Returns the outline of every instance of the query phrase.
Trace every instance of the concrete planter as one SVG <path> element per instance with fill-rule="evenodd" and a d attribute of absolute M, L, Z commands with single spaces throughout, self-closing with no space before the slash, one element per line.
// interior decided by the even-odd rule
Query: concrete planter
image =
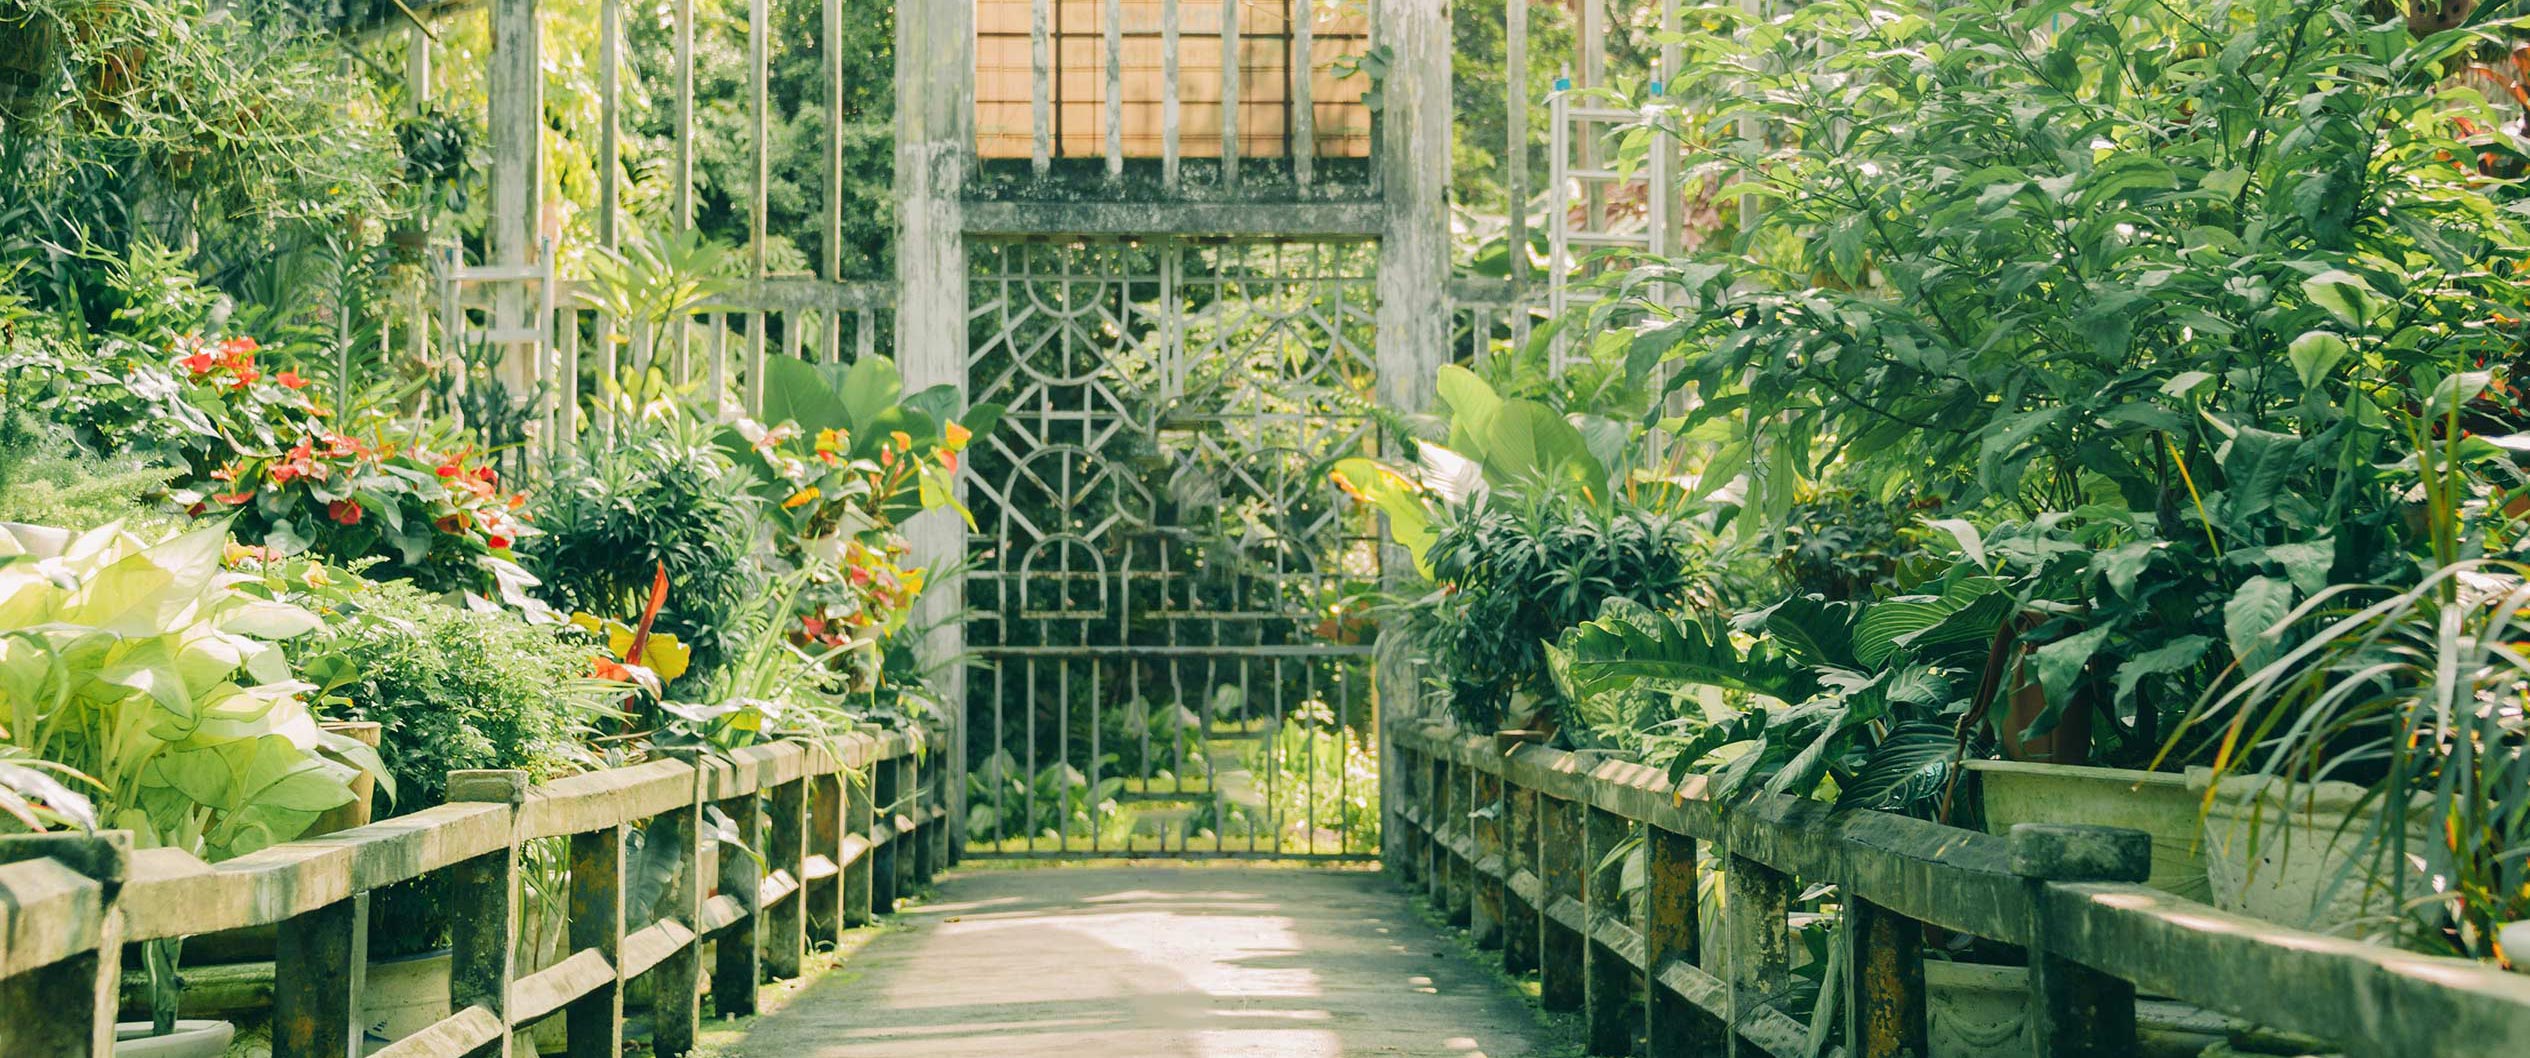
<path fill-rule="evenodd" d="M 156 1036 L 150 1035 L 153 1025 L 149 1021 L 117 1022 L 114 1058 L 221 1058 L 235 1034 L 234 1026 L 226 1021 L 185 1019 L 177 1021 L 171 1034 Z"/>
<path fill-rule="evenodd" d="M 2122 827 L 2144 831 L 2152 837 L 2152 870 L 2148 885 L 2199 902 L 2212 902 L 2202 850 L 2199 799 L 2182 775 L 2134 770 L 2015 761 L 1979 760 L 1965 763 L 1980 778 L 1981 798 L 1988 833 L 2007 834 L 2013 824 L 2028 822 Z"/>
<path fill-rule="evenodd" d="M 450 1016 L 451 952 L 445 949 L 406 957 L 368 962 L 359 999 L 360 1025 L 372 1040 L 397 1041 Z"/>
<path fill-rule="evenodd" d="M 2381 803 L 2364 803 L 2365 787 L 2338 781 L 2293 785 L 2254 776 L 2229 776 L 2216 783 L 2208 769 L 2190 768 L 2186 777 L 2192 796 L 2214 792 L 2203 823 L 2204 856 L 2214 903 L 2221 908 L 2290 926 L 2365 938 L 2384 934 L 2402 899 L 2427 894 L 2435 864 L 2448 857 L 2422 817 L 2410 817 L 2405 843 L 2410 860 L 2398 870 L 2397 893 L 2371 876 Z"/>

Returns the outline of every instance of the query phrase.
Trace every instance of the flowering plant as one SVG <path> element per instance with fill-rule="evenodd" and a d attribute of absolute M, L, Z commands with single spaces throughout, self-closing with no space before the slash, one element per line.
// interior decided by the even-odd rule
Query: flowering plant
<path fill-rule="evenodd" d="M 251 337 L 212 339 L 187 334 L 174 340 L 163 362 L 127 350 L 105 375 L 86 379 L 93 416 L 144 424 L 141 434 L 181 464 L 172 494 L 195 517 L 234 516 L 233 534 L 286 555 L 307 552 L 334 560 L 380 557 L 373 576 L 410 578 L 426 590 L 500 594 L 514 600 L 531 580 L 512 560 L 512 544 L 534 531 L 521 511 L 524 496 L 501 489 L 497 470 L 470 446 L 421 433 L 409 422 L 370 408 L 344 417 L 317 402 L 296 370 L 258 364 L 259 344 Z"/>

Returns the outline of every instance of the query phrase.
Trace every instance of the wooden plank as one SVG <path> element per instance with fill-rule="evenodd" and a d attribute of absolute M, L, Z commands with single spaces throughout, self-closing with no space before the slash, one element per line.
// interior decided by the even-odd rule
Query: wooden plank
<path fill-rule="evenodd" d="M 699 921 L 700 927 L 698 931 L 706 940 L 716 939 L 718 935 L 745 920 L 748 915 L 746 905 L 733 895 L 724 893 L 712 896 L 704 901 Z"/>
<path fill-rule="evenodd" d="M 1696 966 L 1702 955 L 1701 920 L 1698 909 L 1699 879 L 1696 842 L 1689 837 L 1653 827 L 1647 829 L 1644 852 L 1646 889 L 1645 964 L 1655 976 L 1672 962 Z M 1669 989 L 1653 987 L 1646 998 L 1646 1032 L 1653 1058 L 1707 1058 L 1726 1049 L 1719 1019 Z"/>
<path fill-rule="evenodd" d="M 764 963 L 760 939 L 763 916 L 758 914 L 763 867 L 754 851 L 764 849 L 764 827 L 756 793 L 718 800 L 718 808 L 730 820 L 726 825 L 735 832 L 735 843 L 722 842 L 718 857 L 719 892 L 707 907 L 707 927 L 702 932 L 716 940 L 710 989 L 716 1013 L 722 1018 L 755 1014 L 757 989 L 763 978 Z M 734 903 L 737 920 L 719 928 L 709 928 L 712 918 Z"/>
<path fill-rule="evenodd" d="M 147 940 L 274 923 L 365 891 L 412 878 L 506 846 L 510 837 L 509 810 L 496 806 L 453 803 L 330 835 L 277 845 L 213 866 L 176 849 L 153 849 L 134 854 L 131 879 L 116 901 L 128 940 Z"/>
<path fill-rule="evenodd" d="M 616 967 L 598 951 L 582 950 L 547 968 L 517 979 L 510 986 L 507 1016 L 514 1026 L 525 1026 L 559 1011 L 577 1000 L 597 994 L 601 989 L 612 991 L 618 979 Z"/>
<path fill-rule="evenodd" d="M 1928 1000 L 1925 981 L 1923 924 L 1859 899 L 1847 899 L 1839 934 L 1848 947 L 1846 982 L 1849 992 L 1846 1004 L 1848 1053 L 1855 1058 L 1896 1058 L 1929 1055 Z"/>
<path fill-rule="evenodd" d="M 20 835 L 0 839 L 0 1011 L 46 1011 L 40 1018 L 0 1017 L 0 1054 L 33 1058 L 85 1058 L 113 1051 L 122 939 L 118 917 L 109 913 L 107 903 L 131 872 L 130 835 L 111 832 L 95 836 L 64 834 Z"/>
<path fill-rule="evenodd" d="M 635 823 L 683 805 L 691 798 L 694 785 L 693 767 L 680 761 L 663 760 L 560 778 L 531 791 L 520 815 L 521 840 L 561 836 Z"/>
<path fill-rule="evenodd" d="M 706 767 L 706 791 L 709 799 L 719 801 L 753 794 L 796 780 L 809 774 L 812 758 L 809 749 L 801 743 L 785 741 L 745 747 L 727 752 Z"/>
<path fill-rule="evenodd" d="M 0 865 L 0 892 L 8 898 L 0 901 L 0 977 L 15 977 L 98 948 L 105 926 L 104 893 L 99 883 L 55 859 L 42 858 Z"/>
<path fill-rule="evenodd" d="M 689 949 L 695 940 L 695 932 L 684 924 L 673 920 L 661 920 L 626 936 L 621 947 L 621 973 L 625 981 L 648 972 L 673 955 Z"/>
<path fill-rule="evenodd" d="M 1729 1022 L 1735 1026 L 1746 1024 L 1758 1010 L 1775 1010 L 1775 1004 L 1790 990 L 1790 917 L 1793 877 L 1757 861 L 1734 854 L 1726 856 L 1724 923 L 1729 965 Z"/>
<path fill-rule="evenodd" d="M 774 872 L 767 882 L 780 881 L 793 891 L 787 895 L 760 897 L 760 904 L 767 908 L 763 925 L 764 970 L 776 978 L 789 979 L 800 976 L 806 946 L 807 900 L 799 897 L 806 872 L 808 778 L 803 776 L 773 787 L 766 801 L 769 829 L 762 849 Z"/>
<path fill-rule="evenodd" d="M 1595 1055 L 1629 1056 L 1633 1053 L 1635 1026 L 1624 1016 L 1634 996 L 1636 966 L 1611 945 L 1596 939 L 1610 927 L 1621 927 L 1629 913 L 1621 886 L 1621 869 L 1609 860 L 1620 855 L 1630 829 L 1627 821 L 1603 809 L 1585 808 L 1583 841 L 1586 905 L 1592 942 L 1583 949 L 1585 1051 Z"/>
<path fill-rule="evenodd" d="M 695 766 L 693 774 L 695 786 L 691 799 L 674 811 L 657 816 L 645 826 L 645 841 L 671 843 L 680 866 L 661 905 L 663 922 L 627 939 L 627 950 L 640 952 L 625 959 L 628 967 L 662 947 L 668 948 L 650 971 L 653 976 L 652 1046 L 659 1058 L 682 1058 L 695 1047 L 700 1025 L 701 941 L 706 880 L 702 877 L 703 805 L 703 771 Z M 694 767 L 701 758 L 695 750 L 671 750 L 677 758 Z"/>
<path fill-rule="evenodd" d="M 1559 902 L 1578 899 L 1583 893 L 1585 873 L 1582 804 L 1553 798 L 1541 799 L 1540 871 L 1543 897 L 1547 903 L 1541 915 L 1541 1004 L 1551 1011 L 1581 1010 L 1585 999 L 1583 934 L 1571 923 L 1558 920 L 1553 912 Z"/>
<path fill-rule="evenodd" d="M 422 1030 L 395 1042 L 371 1054 L 369 1058 L 463 1058 L 499 1040 L 509 1031 L 499 1014 L 486 1007 L 470 1006 Z"/>
<path fill-rule="evenodd" d="M 569 841 L 568 940 L 577 955 L 592 955 L 608 965 L 607 979 L 570 1002 L 566 1012 L 568 1058 L 620 1058 L 623 1047 L 623 996 L 616 965 L 625 947 L 626 896 L 624 887 L 629 826 L 618 823 L 573 836 Z M 678 765 L 678 776 L 689 795 L 692 788 L 691 770 L 677 762 L 660 762 Z"/>
<path fill-rule="evenodd" d="M 518 846 L 512 841 L 499 849 L 458 862 L 446 872 L 450 906 L 464 911 L 451 917 L 451 1006 L 461 1009 L 479 1006 L 507 1025 L 519 929 L 518 894 L 520 859 Z M 479 802 L 497 805 L 512 813 L 526 800 L 529 784 L 525 772 L 512 770 L 450 772 L 447 794 L 450 803 Z"/>
<path fill-rule="evenodd" d="M 347 898 L 280 922 L 275 941 L 271 1046 L 274 1058 L 341 1058 L 354 1053 L 357 1039 L 355 977 L 364 958 L 360 900 Z"/>

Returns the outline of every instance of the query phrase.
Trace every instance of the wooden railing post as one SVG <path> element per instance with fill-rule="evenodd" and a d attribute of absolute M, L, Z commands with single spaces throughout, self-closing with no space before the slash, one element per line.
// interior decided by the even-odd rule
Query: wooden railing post
<path fill-rule="evenodd" d="M 1448 868 L 1449 799 L 1446 795 L 1446 763 L 1436 754 L 1426 754 L 1416 777 L 1422 789 L 1421 803 L 1426 816 L 1425 865 L 1422 877 L 1428 898 L 1436 908 L 1444 907 Z"/>
<path fill-rule="evenodd" d="M 764 847 L 770 867 L 787 872 L 795 886 L 791 894 L 765 910 L 763 928 L 763 969 L 774 978 L 789 979 L 800 976 L 806 939 L 806 914 L 809 892 L 805 881 L 807 869 L 807 777 L 774 786 L 768 799 L 770 830 Z"/>
<path fill-rule="evenodd" d="M 1584 947 L 1586 1051 L 1594 1055 L 1631 1056 L 1635 1027 L 1624 1016 L 1635 993 L 1636 970 L 1623 954 L 1599 940 L 1604 926 L 1625 924 L 1629 916 L 1622 887 L 1622 870 L 1610 863 L 1629 836 L 1629 824 L 1621 817 L 1593 806 L 1584 808 L 1583 868 L 1585 875 L 1587 942 Z"/>
<path fill-rule="evenodd" d="M 272 1049 L 273 1058 L 346 1058 L 357 1053 L 355 974 L 363 958 L 362 900 L 348 896 L 311 911 L 283 920 L 278 926 L 274 950 Z"/>
<path fill-rule="evenodd" d="M 1928 1011 L 1923 954 L 1923 924 L 1850 894 L 1845 898 L 1841 934 L 1847 946 L 1848 999 L 1845 1005 L 1849 1058 L 1925 1058 L 1929 1053 Z"/>
<path fill-rule="evenodd" d="M 875 819 L 885 824 L 890 833 L 887 841 L 874 847 L 869 857 L 871 861 L 870 912 L 873 916 L 893 913 L 900 889 L 898 861 L 900 849 L 907 839 L 905 835 L 895 833 L 901 787 L 899 763 L 892 758 L 873 761 L 870 793 Z"/>
<path fill-rule="evenodd" d="M 1386 806 L 1386 831 L 1394 836 L 1387 839 L 1398 846 L 1398 854 L 1387 858 L 1396 866 L 1399 882 L 1410 890 L 1421 886 L 1428 866 L 1428 829 L 1431 825 L 1429 800 L 1420 781 L 1425 765 L 1422 753 L 1397 744 L 1395 762 L 1390 766 L 1398 777 L 1394 789 L 1399 793 L 1398 804 Z M 1422 821 L 1419 825 L 1406 819 L 1408 808 Z"/>
<path fill-rule="evenodd" d="M 91 925 L 99 940 L 94 948 L 23 973 L 0 978 L 0 1020 L 0 1052 L 14 1058 L 106 1058 L 113 1053 L 121 974 L 122 918 L 111 909 L 130 872 L 131 840 L 128 831 L 108 831 L 90 835 L 59 834 L 15 835 L 0 840 L 0 865 L 50 858 L 97 883 L 99 889 L 98 920 L 92 923 L 53 922 L 53 928 L 76 929 Z M 19 1017 L 22 1011 L 41 1011 L 43 1016 Z"/>
<path fill-rule="evenodd" d="M 1471 916 L 1472 864 L 1461 850 L 1472 846 L 1466 843 L 1470 832 L 1469 789 L 1465 773 L 1468 769 L 1454 761 L 1442 759 L 1437 775 L 1440 785 L 1439 796 L 1445 805 L 1445 816 L 1454 839 L 1443 852 L 1442 861 L 1446 867 L 1445 883 L 1441 891 L 1442 908 L 1447 922 L 1456 926 L 1468 926 Z"/>
<path fill-rule="evenodd" d="M 717 851 L 719 895 L 739 903 L 742 917 L 716 940 L 711 986 L 715 1013 L 723 1017 L 752 1015 L 756 1010 L 756 989 L 762 978 L 763 962 L 760 940 L 764 924 L 760 896 L 764 873 L 759 857 L 764 851 L 762 817 L 755 792 L 715 802 L 736 832 L 735 843 L 723 842 Z"/>
<path fill-rule="evenodd" d="M 1525 870 L 1534 878 L 1542 878 L 1539 862 L 1539 802 L 1537 792 L 1509 781 L 1504 807 L 1507 834 L 1505 863 L 1506 893 L 1504 900 L 1503 955 L 1506 971 L 1516 976 L 1539 968 L 1539 908 L 1508 889 L 1508 881 Z"/>
<path fill-rule="evenodd" d="M 845 923 L 845 880 L 850 868 L 844 864 L 845 804 L 842 786 L 849 780 L 838 762 L 837 770 L 811 777 L 807 809 L 807 838 L 809 854 L 823 856 L 838 867 L 835 875 L 812 883 L 804 879 L 801 899 L 806 909 L 805 938 L 810 946 L 835 943 Z"/>
<path fill-rule="evenodd" d="M 921 826 L 916 818 L 921 802 L 917 762 L 909 751 L 891 762 L 898 773 L 897 789 L 896 824 L 901 832 L 897 844 L 904 846 L 895 859 L 898 870 L 897 897 L 910 897 L 923 881 L 919 875 Z"/>
<path fill-rule="evenodd" d="M 933 782 L 937 772 L 936 755 L 926 753 L 906 758 L 914 779 L 912 786 L 913 794 L 907 814 L 915 820 L 915 836 L 912 860 L 912 879 L 916 886 L 927 884 L 936 874 L 938 859 L 933 841 L 940 829 L 930 817 L 930 806 L 936 802 Z"/>
<path fill-rule="evenodd" d="M 2135 992 L 2132 983 L 2053 954 L 2049 946 L 2051 921 L 2047 911 L 2049 882 L 2144 882 L 2150 873 L 2151 839 L 2145 832 L 2123 828 L 2024 823 L 2013 826 L 2009 835 L 2010 869 L 2027 880 L 2031 916 L 2029 958 L 2030 1016 L 2039 1058 L 2111 1058 L 2137 1052 Z"/>
<path fill-rule="evenodd" d="M 1503 947 L 1503 925 L 1509 862 L 1505 853 L 1503 787 L 1501 776 L 1480 768 L 1470 768 L 1473 808 L 1470 814 L 1473 853 L 1479 865 L 1491 860 L 1497 873 L 1490 874 L 1480 868 L 1471 872 L 1470 930 L 1475 944 L 1482 949 L 1497 949 Z"/>
<path fill-rule="evenodd" d="M 873 919 L 875 866 L 880 851 L 868 844 L 874 835 L 875 815 L 872 797 L 877 768 L 873 767 L 866 774 L 838 773 L 839 789 L 844 799 L 843 829 L 847 836 L 860 838 L 862 846 L 859 855 L 843 867 L 841 878 L 841 915 L 845 927 L 867 926 Z"/>
<path fill-rule="evenodd" d="M 692 750 L 671 750 L 670 755 L 694 767 L 692 793 L 687 804 L 653 819 L 645 829 L 645 842 L 674 842 L 681 866 L 663 905 L 663 917 L 675 920 L 693 933 L 694 939 L 663 960 L 653 969 L 653 1049 L 660 1058 L 682 1058 L 693 1050 L 700 1030 L 700 1011 L 702 906 L 708 885 L 702 875 L 703 807 L 710 781 L 700 753 Z"/>
<path fill-rule="evenodd" d="M 1730 1044 L 1731 1054 L 1761 1053 L 1761 1049 L 1743 1046 L 1738 1030 L 1750 1023 L 1758 1009 L 1770 1007 L 1786 993 L 1790 984 L 1790 912 L 1793 878 L 1757 860 L 1733 854 L 1726 858 L 1724 913 L 1728 962 Z"/>
<path fill-rule="evenodd" d="M 1582 1009 L 1587 992 L 1583 974 L 1585 939 L 1575 922 L 1567 920 L 1563 904 L 1579 901 L 1583 897 L 1585 864 L 1583 805 L 1558 798 L 1541 796 L 1540 872 L 1541 886 L 1541 1003 L 1547 1010 L 1564 1011 Z"/>
<path fill-rule="evenodd" d="M 569 1003 L 564 1010 L 569 1058 L 620 1058 L 623 1051 L 621 950 L 625 931 L 625 870 L 629 827 L 619 824 L 573 835 L 569 838 L 568 939 L 573 951 L 594 951 L 619 968 L 616 979 Z"/>
<path fill-rule="evenodd" d="M 518 891 L 520 852 L 516 828 L 516 810 L 525 803 L 531 785 L 525 772 L 514 770 L 462 770 L 449 773 L 446 801 L 450 803 L 494 803 L 510 807 L 510 837 L 503 848 L 456 863 L 448 871 L 452 914 L 451 1010 L 484 1009 L 507 1025 L 509 991 L 515 976 L 514 955 L 519 934 Z M 511 1053 L 512 1033 L 506 1032 L 478 1054 L 506 1056 Z"/>
<path fill-rule="evenodd" d="M 1661 971 L 1673 962 L 1699 965 L 1702 944 L 1698 900 L 1697 848 L 1693 838 L 1656 827 L 1648 827 L 1645 846 L 1647 899 L 1644 929 L 1646 975 L 1650 982 L 1646 1002 L 1646 1030 L 1652 1058 L 1707 1058 L 1726 1050 L 1725 1035 L 1712 1015 L 1661 983 Z M 1915 1058 L 1930 1058 L 1920 1050 Z"/>

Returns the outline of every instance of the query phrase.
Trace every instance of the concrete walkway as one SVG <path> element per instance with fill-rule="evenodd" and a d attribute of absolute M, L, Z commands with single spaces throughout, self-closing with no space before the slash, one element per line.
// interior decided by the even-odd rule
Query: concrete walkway
<path fill-rule="evenodd" d="M 758 1021 L 732 1052 L 751 1058 L 1330 1058 L 1335 1056 L 1536 1057 L 1543 1051 L 1542 1032 L 1526 1005 L 1490 972 L 1478 968 L 1412 910 L 1393 880 L 1365 871 L 1196 866 L 970 869 L 943 878 L 934 901 L 898 917 L 910 928 L 879 937 L 779 1011 Z"/>

